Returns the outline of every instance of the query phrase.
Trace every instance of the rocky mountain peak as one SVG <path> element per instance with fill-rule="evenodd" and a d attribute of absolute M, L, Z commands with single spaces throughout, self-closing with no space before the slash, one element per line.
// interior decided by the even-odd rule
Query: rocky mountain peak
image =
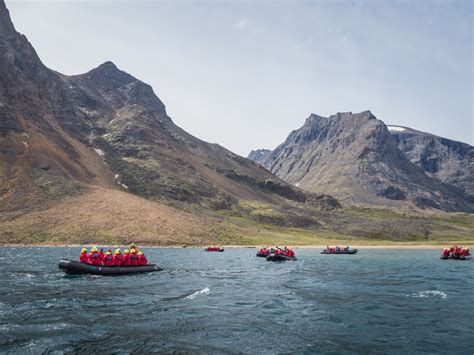
<path fill-rule="evenodd" d="M 110 61 L 108 61 L 95 68 L 90 71 L 84 75 L 92 82 L 103 89 L 116 89 L 120 87 L 128 84 L 132 82 L 137 81 L 137 79 L 125 72 L 117 68 L 115 64 Z"/>
<path fill-rule="evenodd" d="M 10 17 L 8 9 L 6 7 L 4 0 L 0 0 L 0 36 L 7 36 L 16 33 L 15 29 Z"/>
<path fill-rule="evenodd" d="M 359 113 L 339 112 L 327 118 L 312 114 L 301 128 L 291 132 L 287 139 L 273 151 L 261 153 L 253 152 L 249 158 L 259 163 L 281 178 L 294 185 L 311 192 L 320 193 L 328 193 L 351 203 L 394 206 L 409 205 L 421 208 L 434 208 L 449 211 L 472 211 L 474 207 L 473 201 L 456 189 L 424 174 L 425 166 L 429 163 L 434 172 L 432 158 L 428 163 L 416 164 L 421 156 L 430 155 L 425 148 L 421 154 L 421 148 L 409 148 L 415 143 L 404 140 L 401 144 L 405 151 L 414 151 L 413 159 L 409 160 L 397 145 L 397 141 L 384 123 L 367 110 Z"/>
<path fill-rule="evenodd" d="M 107 61 L 96 68 L 78 77 L 85 80 L 102 94 L 106 100 L 112 103 L 116 107 L 123 107 L 124 104 L 131 105 L 139 105 L 155 112 L 166 115 L 166 110 L 165 106 L 162 102 L 155 94 L 151 86 L 139 80 L 126 72 L 121 70 L 111 61 Z"/>

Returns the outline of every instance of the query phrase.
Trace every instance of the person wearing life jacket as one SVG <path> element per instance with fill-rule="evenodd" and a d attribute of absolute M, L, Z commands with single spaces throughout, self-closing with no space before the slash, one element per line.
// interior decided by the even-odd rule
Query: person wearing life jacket
<path fill-rule="evenodd" d="M 138 257 L 136 249 L 131 249 L 130 252 L 130 266 L 138 266 L 139 264 Z"/>
<path fill-rule="evenodd" d="M 460 247 L 459 249 L 458 245 L 455 245 L 453 248 L 453 252 L 452 250 L 453 256 L 459 257 L 457 256 L 460 256 Z"/>
<path fill-rule="evenodd" d="M 114 265 L 112 253 L 109 251 L 107 251 L 104 256 L 103 264 L 104 266 L 108 266 L 110 267 Z"/>
<path fill-rule="evenodd" d="M 138 254 L 139 249 L 136 245 L 135 243 L 131 243 L 129 249 L 130 250 L 135 249 L 137 252 Z"/>
<path fill-rule="evenodd" d="M 81 252 L 80 253 L 80 262 L 83 263 L 88 263 L 89 261 L 88 257 L 87 250 L 86 248 L 82 248 Z"/>
<path fill-rule="evenodd" d="M 124 254 L 122 260 L 122 266 L 130 266 L 131 261 L 130 258 L 130 254 L 128 249 L 127 248 L 124 252 Z"/>
<path fill-rule="evenodd" d="M 144 253 L 143 255 L 143 252 L 139 251 L 137 254 L 138 258 L 138 263 L 140 266 L 144 266 L 148 265 L 148 262 L 146 257 Z"/>
<path fill-rule="evenodd" d="M 444 248 L 442 255 L 444 257 L 449 257 L 449 256 L 451 252 L 449 248 Z"/>
<path fill-rule="evenodd" d="M 105 257 L 104 249 L 102 248 L 101 247 L 99 253 L 101 257 L 101 261 L 103 261 Z"/>
<path fill-rule="evenodd" d="M 461 248 L 460 252 L 460 256 L 468 256 L 469 254 L 469 248 Z"/>
<path fill-rule="evenodd" d="M 116 249 L 114 253 L 113 260 L 113 265 L 118 267 L 122 266 L 123 260 L 123 256 L 120 249 Z"/>
<path fill-rule="evenodd" d="M 88 255 L 89 263 L 90 264 L 96 266 L 101 266 L 102 264 L 102 259 L 97 247 L 95 246 L 94 245 L 91 249 L 91 253 Z"/>

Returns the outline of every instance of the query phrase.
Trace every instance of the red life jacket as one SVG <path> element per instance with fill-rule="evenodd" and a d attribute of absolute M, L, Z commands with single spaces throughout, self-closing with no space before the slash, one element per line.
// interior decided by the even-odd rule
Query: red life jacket
<path fill-rule="evenodd" d="M 102 263 L 101 256 L 98 252 L 94 252 L 90 254 L 89 255 L 89 262 L 91 265 L 100 266 L 101 266 Z"/>
<path fill-rule="evenodd" d="M 123 260 L 123 255 L 121 254 L 116 254 L 113 256 L 113 260 L 114 266 L 118 266 L 118 267 L 122 266 Z"/>
<path fill-rule="evenodd" d="M 142 255 L 138 256 L 138 261 L 139 265 L 143 266 L 148 265 L 148 262 L 146 257 L 143 253 Z"/>
<path fill-rule="evenodd" d="M 124 266 L 130 266 L 131 264 L 130 254 L 125 254 L 123 255 L 122 264 Z"/>
<path fill-rule="evenodd" d="M 114 264 L 113 260 L 113 256 L 111 255 L 105 255 L 104 258 L 103 262 L 104 266 L 113 266 Z"/>
<path fill-rule="evenodd" d="M 86 252 L 81 252 L 80 255 L 80 262 L 83 263 L 87 263 L 89 262 L 89 258 Z"/>
<path fill-rule="evenodd" d="M 130 254 L 130 266 L 138 266 L 139 264 L 138 255 L 136 254 Z"/>

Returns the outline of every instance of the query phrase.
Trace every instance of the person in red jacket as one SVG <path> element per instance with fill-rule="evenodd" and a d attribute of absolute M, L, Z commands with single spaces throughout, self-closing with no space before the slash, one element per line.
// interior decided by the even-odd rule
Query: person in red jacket
<path fill-rule="evenodd" d="M 87 249 L 85 248 L 83 248 L 80 253 L 80 262 L 83 263 L 88 263 L 89 261 L 87 253 Z"/>
<path fill-rule="evenodd" d="M 107 251 L 104 256 L 103 265 L 106 266 L 113 266 L 113 257 L 110 251 Z"/>
<path fill-rule="evenodd" d="M 88 256 L 89 262 L 91 265 L 97 266 L 101 266 L 102 264 L 101 256 L 96 246 L 94 246 L 91 248 L 91 252 Z"/>
<path fill-rule="evenodd" d="M 124 252 L 123 258 L 122 261 L 122 266 L 130 266 L 131 261 L 130 258 L 130 254 L 128 249 L 127 248 Z"/>
<path fill-rule="evenodd" d="M 138 263 L 140 266 L 144 266 L 148 265 L 148 262 L 146 257 L 143 253 L 143 252 L 140 251 L 137 253 L 138 257 Z"/>
<path fill-rule="evenodd" d="M 105 257 L 104 249 L 102 248 L 101 247 L 99 253 L 101 257 L 101 261 L 103 262 Z"/>
<path fill-rule="evenodd" d="M 114 267 L 115 266 L 119 267 L 122 266 L 123 260 L 123 256 L 120 249 L 116 249 L 114 253 L 113 260 Z"/>
<path fill-rule="evenodd" d="M 138 257 L 136 249 L 131 249 L 130 252 L 130 266 L 138 266 L 139 264 Z"/>

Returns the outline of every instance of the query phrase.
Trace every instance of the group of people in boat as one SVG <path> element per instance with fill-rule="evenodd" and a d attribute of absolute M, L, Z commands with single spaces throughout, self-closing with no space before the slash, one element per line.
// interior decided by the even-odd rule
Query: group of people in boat
<path fill-rule="evenodd" d="M 448 248 L 444 248 L 442 255 L 442 257 L 447 258 L 451 257 L 452 258 L 458 258 L 470 256 L 470 251 L 468 247 L 464 248 L 457 245 L 452 246 L 454 247 Z"/>
<path fill-rule="evenodd" d="M 110 249 L 104 252 L 104 249 L 93 246 L 89 253 L 85 247 L 80 251 L 80 262 L 83 263 L 95 266 L 118 267 L 129 267 L 144 266 L 148 265 L 148 261 L 144 253 L 138 249 L 136 245 L 132 243 L 129 249 L 125 249 L 123 254 L 119 248 L 114 251 L 114 252 Z"/>
<path fill-rule="evenodd" d="M 217 246 L 210 246 L 205 249 L 207 251 L 223 251 L 223 249 L 221 247 Z"/>
<path fill-rule="evenodd" d="M 269 255 L 273 254 L 278 255 L 282 255 L 292 258 L 290 257 L 295 257 L 295 252 L 286 246 L 283 248 L 278 247 L 280 246 L 276 246 L 274 247 L 262 247 L 260 248 L 258 253 L 262 255 Z"/>
<path fill-rule="evenodd" d="M 346 252 L 348 252 L 350 249 L 349 245 L 344 246 L 346 247 L 342 247 L 338 245 L 334 246 L 336 247 L 331 247 L 328 245 L 327 244 L 326 251 L 329 253 Z"/>

